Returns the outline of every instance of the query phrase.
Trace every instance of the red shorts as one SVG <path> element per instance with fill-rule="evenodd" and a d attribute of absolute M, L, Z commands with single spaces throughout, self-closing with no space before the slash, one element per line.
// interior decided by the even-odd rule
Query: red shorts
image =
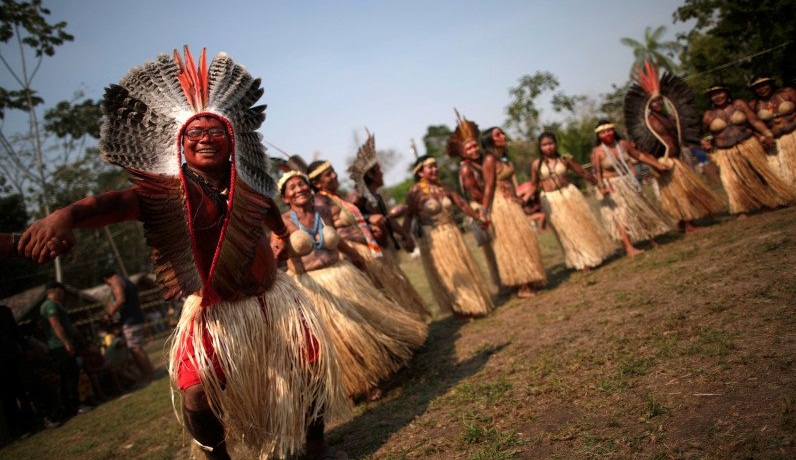
<path fill-rule="evenodd" d="M 198 370 L 195 366 L 195 359 L 196 353 L 194 348 L 192 339 L 194 331 L 192 325 L 188 335 L 189 339 L 184 341 L 179 351 L 179 355 L 177 359 L 177 385 L 179 390 L 182 391 L 192 386 L 201 384 L 201 378 Z M 202 329 L 202 345 L 208 357 L 212 363 L 216 374 L 223 385 L 225 380 L 225 376 L 216 356 L 210 335 L 207 329 Z M 307 346 L 307 354 L 306 358 L 308 363 L 312 363 L 317 360 L 319 352 L 319 345 L 316 337 L 310 334 L 309 330 L 304 323 L 304 333 Z M 265 310 L 265 305 L 262 297 L 258 297 L 261 308 Z"/>

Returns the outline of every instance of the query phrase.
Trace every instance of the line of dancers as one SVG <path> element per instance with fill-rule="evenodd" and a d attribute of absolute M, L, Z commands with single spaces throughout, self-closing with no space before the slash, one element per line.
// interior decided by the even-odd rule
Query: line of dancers
<path fill-rule="evenodd" d="M 167 299 L 187 299 L 169 354 L 172 387 L 181 394 L 179 418 L 207 459 L 228 459 L 233 451 L 245 458 L 282 457 L 304 451 L 313 459 L 343 459 L 346 453 L 328 446 L 323 435 L 327 421 L 347 416 L 351 400 L 379 398 L 379 383 L 405 365 L 427 337 L 431 312 L 398 264 L 397 251 L 418 248 L 431 291 L 441 311 L 469 318 L 487 316 L 494 308 L 491 290 L 465 243 L 452 213 L 454 205 L 464 214 L 484 253 L 492 282 L 499 290 L 527 298 L 548 283 L 538 239 L 521 205 L 536 193 L 563 249 L 567 266 L 576 269 L 596 268 L 622 244 L 629 256 L 638 252 L 633 243 L 669 232 L 679 222 L 685 232 L 695 231 L 695 220 L 723 210 L 724 204 L 685 163 L 685 147 L 693 137 L 693 100 L 680 79 L 647 67 L 628 96 L 625 116 L 632 142 L 619 137 L 613 123 L 604 119 L 596 126 L 591 173 L 558 150 L 555 134 L 547 132 L 538 137 L 540 157 L 532 163 L 530 189 L 517 196 L 514 165 L 506 157 L 507 138 L 499 126 L 484 130 L 456 113 L 457 126 L 447 145 L 448 154 L 459 159 L 459 179 L 464 197 L 441 182 L 436 158 L 426 155 L 416 159 L 412 170 L 415 180 L 407 196 L 403 223 L 391 215 L 378 191 L 384 182 L 371 133 L 348 171 L 356 189 L 351 201 L 340 196 L 337 172 L 329 161 L 289 161 L 277 182 L 270 175 L 258 128 L 264 120 L 264 106 L 254 106 L 263 93 L 260 82 L 223 52 L 207 63 L 204 50 L 196 63 L 186 46 L 183 59 L 176 51 L 131 70 L 118 84 L 109 86 L 102 103 L 104 119 L 99 148 L 103 159 L 127 170 L 135 186 L 127 190 L 87 197 L 33 223 L 21 236 L 0 239 L 0 250 L 45 263 L 66 252 L 74 245 L 73 228 L 95 228 L 134 218 L 143 222 L 157 277 Z M 751 105 L 730 98 L 728 89 L 717 84 L 707 91 L 714 106 L 703 114 L 703 124 L 714 135 L 714 153 L 732 213 L 741 214 L 791 203 L 795 186 L 793 90 L 775 90 L 772 79 L 759 78 L 752 82 L 758 97 Z M 630 159 L 652 167 L 661 190 L 660 203 L 644 194 Z M 593 213 L 579 190 L 567 178 L 572 171 L 597 187 L 601 219 Z M 281 214 L 273 199 L 277 194 L 289 209 Z"/>

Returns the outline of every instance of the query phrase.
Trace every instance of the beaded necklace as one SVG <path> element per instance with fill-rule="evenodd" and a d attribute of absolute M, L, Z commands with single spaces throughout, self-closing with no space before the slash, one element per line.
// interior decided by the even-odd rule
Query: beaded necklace
<path fill-rule="evenodd" d="M 322 231 L 323 225 L 320 217 L 318 211 L 314 211 L 314 224 L 312 230 L 309 229 L 300 222 L 295 211 L 291 209 L 291 219 L 299 229 L 307 234 L 312 238 L 314 247 L 316 249 L 322 249 L 324 246 L 324 235 Z"/>

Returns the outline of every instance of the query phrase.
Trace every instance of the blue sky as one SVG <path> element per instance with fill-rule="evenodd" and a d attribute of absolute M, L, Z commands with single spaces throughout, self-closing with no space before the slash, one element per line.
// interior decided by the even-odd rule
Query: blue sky
<path fill-rule="evenodd" d="M 142 0 L 127 2 L 111 0 L 45 0 L 52 21 L 64 20 L 75 40 L 57 49 L 54 57 L 44 61 L 33 83 L 49 106 L 82 90 L 88 98 L 99 99 L 106 85 L 117 82 L 130 68 L 187 44 L 195 51 L 207 46 L 209 56 L 224 50 L 262 80 L 266 91 L 261 103 L 268 103 L 267 118 L 261 130 L 266 141 L 311 160 L 314 154 L 331 161 L 340 172 L 356 150 L 355 137 L 364 138 L 365 126 L 375 133 L 377 149 L 395 149 L 402 157 L 401 163 L 385 174 L 388 185 L 403 180 L 411 157 L 407 149 L 414 138 L 423 153 L 421 140 L 428 125 L 455 123 L 453 107 L 483 127 L 504 124 L 510 89 L 520 77 L 543 69 L 557 76 L 562 92 L 595 96 L 611 91 L 611 85 L 625 83 L 632 60 L 631 50 L 618 42 L 622 36 L 641 40 L 646 26 L 666 25 L 669 39 L 688 26 L 673 23 L 672 14 L 683 0 L 633 1 L 629 0 L 579 1 L 570 0 L 480 1 L 263 1 L 193 2 Z M 1 68 L 2 86 L 10 86 L 10 76 Z"/>

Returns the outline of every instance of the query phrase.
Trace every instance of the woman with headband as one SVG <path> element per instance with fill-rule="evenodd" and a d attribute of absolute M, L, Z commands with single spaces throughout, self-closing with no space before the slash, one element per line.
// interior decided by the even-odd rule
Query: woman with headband
<path fill-rule="evenodd" d="M 338 352 L 345 390 L 350 397 L 357 398 L 364 396 L 374 399 L 379 397 L 378 386 L 381 381 L 408 363 L 414 349 L 422 345 L 427 335 L 426 325 L 383 295 L 363 272 L 354 267 L 364 268 L 367 263 L 339 234 L 332 223 L 336 218 L 331 207 L 318 207 L 308 177 L 296 170 L 283 173 L 278 185 L 283 201 L 291 208 L 281 216 L 290 235 L 289 239 L 291 253 L 287 263 L 289 273 L 302 286 L 327 326 L 330 339 Z M 341 252 L 347 256 L 347 261 L 340 258 Z"/>
<path fill-rule="evenodd" d="M 600 204 L 602 216 L 611 236 L 622 244 L 628 256 L 634 256 L 644 251 L 634 247 L 633 242 L 647 239 L 653 247 L 657 245 L 653 239 L 672 230 L 673 223 L 668 215 L 656 204 L 646 197 L 636 176 L 634 168 L 628 163 L 631 158 L 646 164 L 655 170 L 662 172 L 668 170 L 647 153 L 638 150 L 630 143 L 619 137 L 614 128 L 614 124 L 606 120 L 600 120 L 595 128 L 596 142 L 591 154 L 591 160 L 593 171 L 601 197 Z"/>
<path fill-rule="evenodd" d="M 408 232 L 413 229 L 420 249 L 422 262 L 433 296 L 441 309 L 461 317 L 476 317 L 485 316 L 494 309 L 486 284 L 480 271 L 465 244 L 461 234 L 452 216 L 451 209 L 455 204 L 463 213 L 479 222 L 482 216 L 470 208 L 461 196 L 440 183 L 436 159 L 432 156 L 426 155 L 418 158 L 412 167 L 416 182 L 410 189 L 406 199 L 407 209 L 404 222 L 404 229 Z"/>

